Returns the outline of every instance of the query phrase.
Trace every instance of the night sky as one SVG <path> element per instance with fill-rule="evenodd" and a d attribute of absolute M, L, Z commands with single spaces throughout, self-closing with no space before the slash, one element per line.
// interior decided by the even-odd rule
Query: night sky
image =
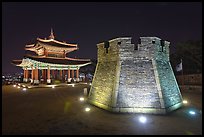
<path fill-rule="evenodd" d="M 202 40 L 202 2 L 188 3 L 190 2 L 184 3 L 168 3 L 164 2 L 158 3 L 149 3 L 151 2 L 142 3 L 134 2 L 136 3 L 112 2 L 102 3 L 98 2 L 84 3 L 80 2 L 72 3 L 31 3 L 33 2 L 25 3 L 21 2 L 15 3 L 7 2 L 9 3 L 2 3 L 2 70 L 3 74 L 8 73 L 20 72 L 22 69 L 11 64 L 12 59 L 22 59 L 26 52 L 24 48 L 26 44 L 33 44 L 37 37 L 42 38 L 48 37 L 50 34 L 50 29 L 53 28 L 56 40 L 65 41 L 68 43 L 77 43 L 80 49 L 68 55 L 70 57 L 97 59 L 97 49 L 96 44 L 105 41 L 115 38 L 125 36 L 132 37 L 132 42 L 136 45 L 140 36 L 155 36 L 171 42 L 171 46 L 175 46 L 176 43 L 188 40 Z"/>

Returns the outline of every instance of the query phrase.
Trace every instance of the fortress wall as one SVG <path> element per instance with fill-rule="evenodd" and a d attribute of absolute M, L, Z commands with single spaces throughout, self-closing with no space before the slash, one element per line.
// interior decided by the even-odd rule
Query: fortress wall
<path fill-rule="evenodd" d="M 138 50 L 134 50 L 134 44 L 131 44 L 131 38 L 129 38 L 128 42 L 124 41 L 120 46 L 120 50 L 119 51 L 121 68 L 120 75 L 119 90 L 118 94 L 117 107 L 122 108 L 145 108 L 143 107 L 149 108 L 154 106 L 156 108 L 161 108 L 160 103 L 158 99 L 159 97 L 157 91 L 156 82 L 154 78 L 154 74 L 153 67 L 151 60 L 152 56 L 150 54 L 147 56 L 150 47 L 148 47 L 149 45 L 144 46 L 140 45 L 139 52 Z"/>
<path fill-rule="evenodd" d="M 141 42 L 138 46 L 138 50 L 135 50 L 135 45 L 131 43 L 131 37 L 126 37 L 124 38 L 117 38 L 109 41 L 109 45 L 107 47 L 107 43 L 103 43 L 97 44 L 98 48 L 98 62 L 93 81 L 90 91 L 88 99 L 89 103 L 90 103 L 104 109 L 117 112 L 125 112 L 146 113 L 163 114 L 169 111 L 179 108 L 182 104 L 182 97 L 179 89 L 169 61 L 169 42 L 163 40 L 163 46 L 161 46 L 161 42 L 159 38 L 155 37 L 140 37 Z"/>
<path fill-rule="evenodd" d="M 116 82 L 115 83 L 116 77 L 116 73 L 117 67 L 119 60 L 118 51 L 118 47 L 116 46 L 112 46 L 112 44 L 109 45 L 108 52 L 106 52 L 106 48 L 104 48 L 104 43 L 99 43 L 101 44 L 97 44 L 98 50 L 98 61 L 92 84 L 91 90 L 89 96 L 89 102 L 105 109 L 108 109 L 108 107 L 112 107 L 115 97 L 114 98 L 114 93 L 115 89 L 114 89 Z"/>

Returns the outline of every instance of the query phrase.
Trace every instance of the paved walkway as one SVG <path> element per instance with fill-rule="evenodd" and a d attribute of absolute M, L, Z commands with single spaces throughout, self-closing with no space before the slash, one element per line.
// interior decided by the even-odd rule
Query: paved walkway
<path fill-rule="evenodd" d="M 82 135 L 86 134 L 91 135 L 96 135 L 100 134 L 107 135 L 176 135 L 202 135 L 202 94 L 182 93 L 184 99 L 188 99 L 188 104 L 187 104 L 181 108 L 166 115 L 131 114 L 127 113 L 123 114 L 109 112 L 91 105 L 86 102 L 86 96 L 84 96 L 84 88 L 90 88 L 89 84 L 77 84 L 74 86 L 65 86 L 53 88 L 32 88 L 25 91 L 20 88 L 13 87 L 12 85 L 6 86 L 2 86 L 2 135 L 15 135 L 19 134 L 28 135 L 32 134 L 35 135 Z M 141 124 L 140 120 L 141 115 L 146 117 L 146 122 Z M 85 101 L 80 101 L 80 97 L 84 97 Z M 88 106 L 91 111 L 86 111 Z"/>

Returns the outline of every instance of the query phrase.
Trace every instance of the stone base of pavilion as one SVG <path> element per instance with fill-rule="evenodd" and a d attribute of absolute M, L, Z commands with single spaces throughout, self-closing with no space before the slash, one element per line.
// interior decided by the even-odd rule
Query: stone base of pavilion
<path fill-rule="evenodd" d="M 75 85 L 82 84 L 86 84 L 91 85 L 91 82 L 81 82 L 77 83 L 67 83 L 53 84 L 52 83 L 48 85 L 48 84 L 39 83 L 38 85 L 27 83 L 21 83 L 21 86 L 29 89 L 34 88 L 48 88 L 63 87 L 70 86 L 74 87 Z"/>

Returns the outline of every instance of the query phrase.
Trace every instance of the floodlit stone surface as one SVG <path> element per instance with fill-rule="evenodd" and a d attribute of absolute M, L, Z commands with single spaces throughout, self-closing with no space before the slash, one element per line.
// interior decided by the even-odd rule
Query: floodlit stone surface
<path fill-rule="evenodd" d="M 93 104 L 99 107 L 110 111 L 119 112 L 142 113 L 164 114 L 170 111 L 174 110 L 178 108 L 182 105 L 182 97 L 175 78 L 171 65 L 169 61 L 169 42 L 163 41 L 156 37 L 140 37 L 141 43 L 137 45 L 135 49 L 135 45 L 131 43 L 131 38 L 127 37 L 125 38 L 117 38 L 109 41 L 109 46 L 107 42 L 97 44 L 98 50 L 98 62 L 94 76 L 88 99 L 89 103 Z M 162 48 L 162 41 L 165 44 Z"/>

